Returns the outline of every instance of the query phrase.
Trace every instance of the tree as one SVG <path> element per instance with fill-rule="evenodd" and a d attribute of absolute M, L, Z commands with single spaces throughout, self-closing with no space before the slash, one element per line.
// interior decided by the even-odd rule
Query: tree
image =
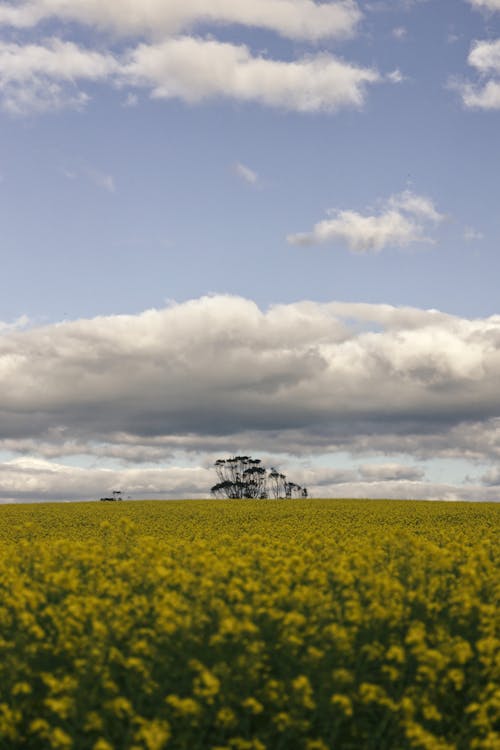
<path fill-rule="evenodd" d="M 299 485 L 288 481 L 285 475 L 272 468 L 268 472 L 260 459 L 254 459 L 248 456 L 236 456 L 225 459 L 218 459 L 215 463 L 215 469 L 219 481 L 211 488 L 211 492 L 215 497 L 236 499 L 249 498 L 256 498 L 265 499 L 271 496 L 275 498 L 307 497 L 307 490 Z"/>
<path fill-rule="evenodd" d="M 286 475 L 279 473 L 276 469 L 272 467 L 269 473 L 269 480 L 272 494 L 275 499 L 281 498 L 286 496 Z"/>

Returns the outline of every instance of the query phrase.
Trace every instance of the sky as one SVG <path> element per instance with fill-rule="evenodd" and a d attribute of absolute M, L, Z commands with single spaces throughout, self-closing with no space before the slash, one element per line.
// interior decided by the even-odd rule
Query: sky
<path fill-rule="evenodd" d="M 95 499 L 118 489 L 131 498 L 207 497 L 216 479 L 213 462 L 241 452 L 278 467 L 317 497 L 378 497 L 497 501 L 500 497 L 500 147 L 500 0 L 209 0 L 0 0 L 0 201 L 2 281 L 0 300 L 0 502 Z"/>

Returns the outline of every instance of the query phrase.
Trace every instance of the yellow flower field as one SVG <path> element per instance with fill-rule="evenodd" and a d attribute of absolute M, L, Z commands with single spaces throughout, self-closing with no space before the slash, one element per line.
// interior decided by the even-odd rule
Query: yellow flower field
<path fill-rule="evenodd" d="M 500 577 L 499 534 L 500 506 L 489 504 L 313 500 L 305 501 L 211 501 L 54 504 L 0 507 L 0 748 L 4 750 L 53 748 L 57 750 L 400 750 L 500 750 Z"/>

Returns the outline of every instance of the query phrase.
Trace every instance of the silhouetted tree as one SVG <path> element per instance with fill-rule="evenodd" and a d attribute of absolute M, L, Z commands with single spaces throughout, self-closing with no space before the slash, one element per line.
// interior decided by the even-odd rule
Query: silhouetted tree
<path fill-rule="evenodd" d="M 286 476 L 273 468 L 268 472 L 260 459 L 254 459 L 248 456 L 235 456 L 225 459 L 218 459 L 215 463 L 215 468 L 219 481 L 211 488 L 211 492 L 215 497 L 236 499 L 249 498 L 256 498 L 265 499 L 271 496 L 275 498 L 307 497 L 307 490 L 299 485 L 292 482 L 288 482 Z"/>

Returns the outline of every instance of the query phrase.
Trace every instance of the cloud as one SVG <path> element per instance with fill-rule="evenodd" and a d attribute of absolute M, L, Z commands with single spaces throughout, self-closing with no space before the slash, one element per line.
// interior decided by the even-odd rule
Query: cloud
<path fill-rule="evenodd" d="M 391 82 L 392 83 L 397 84 L 401 83 L 405 80 L 406 80 L 404 75 L 403 75 L 399 69 L 395 69 L 387 75 L 387 80 Z"/>
<path fill-rule="evenodd" d="M 399 26 L 392 29 L 392 36 L 397 39 L 401 40 L 407 37 L 408 31 L 406 27 Z"/>
<path fill-rule="evenodd" d="M 102 172 L 93 168 L 88 168 L 84 170 L 89 179 L 97 186 L 108 192 L 113 193 L 116 191 L 115 179 L 112 175 Z"/>
<path fill-rule="evenodd" d="M 480 10 L 496 11 L 500 11 L 500 0 L 468 0 L 469 4 L 476 8 Z"/>
<path fill-rule="evenodd" d="M 151 88 L 152 97 L 162 99 L 179 98 L 192 103 L 215 97 L 223 97 L 245 102 L 255 102 L 268 106 L 303 112 L 327 111 L 331 112 L 343 107 L 359 107 L 364 103 L 366 85 L 382 81 L 380 75 L 373 69 L 357 67 L 327 54 L 320 54 L 289 62 L 253 56 L 246 46 L 190 37 L 182 37 L 155 44 L 141 44 L 131 52 L 129 62 L 123 71 L 128 80 L 138 86 Z"/>
<path fill-rule="evenodd" d="M 79 109 L 87 103 L 88 95 L 78 90 L 76 83 L 81 80 L 94 81 L 103 81 L 118 71 L 118 64 L 112 56 L 84 49 L 71 42 L 65 42 L 53 37 L 44 44 L 25 44 L 0 42 L 0 95 L 3 108 L 13 114 L 23 114 L 53 110 L 69 107 Z"/>
<path fill-rule="evenodd" d="M 477 230 L 472 227 L 466 227 L 464 230 L 464 239 L 467 241 L 476 241 L 484 239 L 484 234 Z"/>
<path fill-rule="evenodd" d="M 333 209 L 330 213 L 332 217 L 315 224 L 311 232 L 289 235 L 287 239 L 290 244 L 301 245 L 313 245 L 335 243 L 345 244 L 354 253 L 378 252 L 387 247 L 405 247 L 412 243 L 433 241 L 424 234 L 427 224 L 435 224 L 446 218 L 437 211 L 430 199 L 404 190 L 404 192 L 390 197 L 383 205 L 379 214 L 362 214 L 353 210 Z"/>
<path fill-rule="evenodd" d="M 500 40 L 492 41 L 477 41 L 473 43 L 468 59 L 469 64 L 482 73 L 500 73 Z"/>
<path fill-rule="evenodd" d="M 20 458 L 0 464 L 0 497 L 3 502 L 35 501 L 40 499 L 51 500 L 74 500 L 97 499 L 103 496 L 109 496 L 117 488 L 122 490 L 125 498 L 129 496 L 142 499 L 160 497 L 193 498 L 207 496 L 207 491 L 213 483 L 212 471 L 202 467 L 173 467 L 165 468 L 116 470 L 97 468 L 82 468 L 31 458 Z"/>
<path fill-rule="evenodd" d="M 496 487 L 500 487 L 500 470 L 497 468 L 491 468 L 487 473 L 483 475 L 482 480 L 487 486 Z"/>
<path fill-rule="evenodd" d="M 396 463 L 389 463 L 385 464 L 378 464 L 364 465 L 360 467 L 360 471 L 361 477 L 365 480 L 380 482 L 398 481 L 404 480 L 411 481 L 423 480 L 424 476 L 424 471 L 416 467 L 404 465 Z"/>
<path fill-rule="evenodd" d="M 14 330 L 24 329 L 30 324 L 30 320 L 27 315 L 22 315 L 10 323 L 6 322 L 0 321 L 0 336 L 3 333 Z"/>
<path fill-rule="evenodd" d="M 396 450 L 410 440 L 443 439 L 464 423 L 486 425 L 500 415 L 500 316 L 470 321 L 433 311 L 377 305 L 299 303 L 275 306 L 263 313 L 251 300 L 216 295 L 136 315 L 100 317 L 19 331 L 5 331 L 0 339 L 0 439 L 4 441 L 32 440 L 48 444 L 86 443 L 147 446 L 169 450 L 217 450 L 238 435 L 243 448 L 248 434 L 257 446 L 266 438 L 288 448 L 295 442 L 304 452 L 320 445 L 342 445 L 372 436 L 372 447 L 383 446 L 384 438 Z M 462 451 L 467 450 L 467 430 L 462 431 Z M 490 428 L 490 440 L 499 435 L 497 426 Z M 477 435 L 471 430 L 471 446 Z"/>
<path fill-rule="evenodd" d="M 148 34 L 153 36 L 177 34 L 202 24 L 236 24 L 267 29 L 292 39 L 314 41 L 330 38 L 345 38 L 353 35 L 362 15 L 356 3 L 351 0 L 337 2 L 319 3 L 308 0 L 213 0 L 209 3 L 201 3 L 197 0 L 147 0 L 108 0 L 104 3 L 92 0 L 26 0 L 15 4 L 0 2 L 0 24 L 23 28 L 29 28 L 47 19 L 85 24 L 128 36 Z"/>
<path fill-rule="evenodd" d="M 289 62 L 254 56 L 246 46 L 190 37 L 175 37 L 156 44 L 140 44 L 120 54 L 101 53 L 55 38 L 39 44 L 0 43 L 0 94 L 3 108 L 16 115 L 55 110 L 65 107 L 83 108 L 89 100 L 89 95 L 78 88 L 81 82 L 105 83 L 116 88 L 128 88 L 127 96 L 135 96 L 138 88 L 147 88 L 153 98 L 164 99 L 179 98 L 191 104 L 213 98 L 225 98 L 303 112 L 332 112 L 343 107 L 361 107 L 364 102 L 367 85 L 383 81 L 374 69 L 358 67 L 327 54 L 318 54 Z"/>
<path fill-rule="evenodd" d="M 467 108 L 492 110 L 493 109 L 500 109 L 500 81 L 490 81 L 483 86 L 477 86 L 473 84 L 465 84 L 460 87 L 463 103 Z"/>
<path fill-rule="evenodd" d="M 473 109 L 500 109 L 500 39 L 490 41 L 474 41 L 468 59 L 469 64 L 477 71 L 480 77 L 480 81 L 475 83 L 468 81 L 459 81 L 452 82 L 452 87 L 458 90 L 466 107 Z M 489 75 L 489 80 L 484 79 Z"/>
<path fill-rule="evenodd" d="M 266 452 L 281 465 L 341 451 L 362 462 L 344 469 L 283 467 L 294 480 L 310 487 L 316 496 L 492 498 L 494 490 L 471 485 L 454 487 L 429 483 L 415 460 L 461 459 L 484 467 L 500 460 L 500 316 L 470 320 L 435 311 L 370 304 L 301 302 L 260 310 L 251 300 L 215 295 L 134 315 L 99 317 L 39 327 L 0 327 L 0 497 L 14 499 L 73 499 L 100 496 L 117 487 L 136 497 L 203 496 L 214 479 L 207 467 L 218 456 L 241 452 L 256 456 Z"/>
<path fill-rule="evenodd" d="M 116 470 L 95 468 L 85 469 L 32 458 L 24 458 L 0 463 L 0 503 L 17 502 L 95 500 L 103 496 L 110 496 L 113 490 L 120 489 L 125 499 L 190 498 L 206 498 L 215 479 L 213 469 L 200 466 L 189 467 L 145 468 Z M 405 466 L 384 467 L 362 466 L 359 471 L 336 470 L 319 468 L 293 472 L 293 479 L 307 486 L 311 497 L 405 499 L 489 501 L 498 501 L 499 472 L 491 471 L 484 477 L 485 485 L 472 484 L 458 485 L 432 483 L 421 479 L 419 471 Z"/>
<path fill-rule="evenodd" d="M 233 165 L 234 173 L 241 179 L 245 182 L 251 185 L 256 185 L 259 179 L 257 173 L 247 166 L 238 162 Z"/>

